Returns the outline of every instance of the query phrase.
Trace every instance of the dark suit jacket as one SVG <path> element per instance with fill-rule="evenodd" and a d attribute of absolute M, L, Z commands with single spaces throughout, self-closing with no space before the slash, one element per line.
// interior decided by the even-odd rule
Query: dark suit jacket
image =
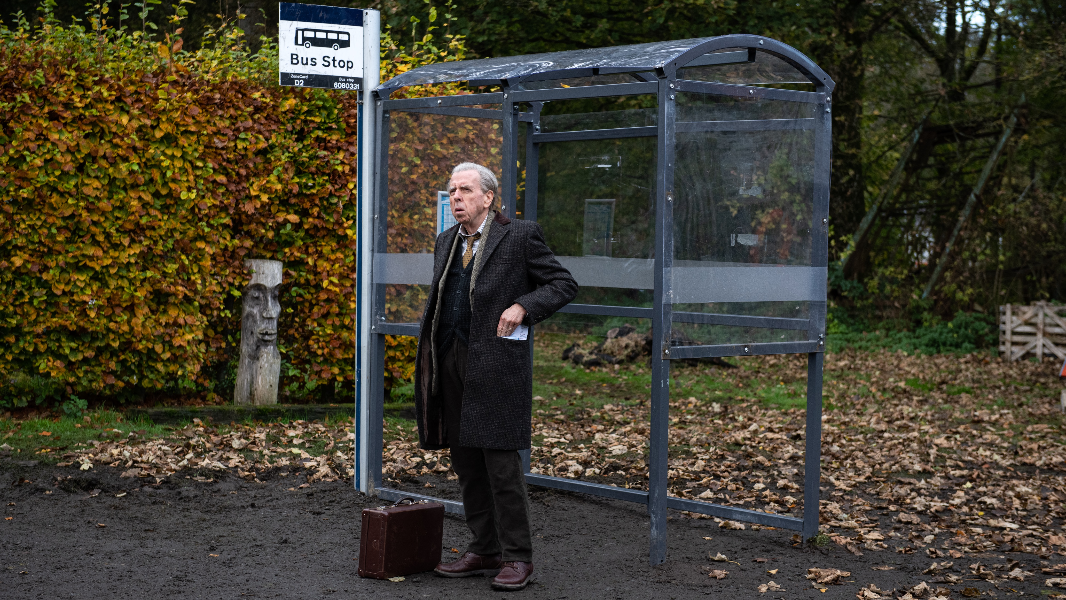
<path fill-rule="evenodd" d="M 531 433 L 532 373 L 529 341 L 506 340 L 496 335 L 499 319 L 506 309 L 517 302 L 527 310 L 525 325 L 532 325 L 545 319 L 574 298 L 578 287 L 570 273 L 560 265 L 545 242 L 542 228 L 536 222 L 510 219 L 496 212 L 485 239 L 481 240 L 475 259 L 475 274 L 470 293 L 472 314 L 460 430 L 461 446 L 506 450 L 530 448 Z M 437 386 L 439 357 L 435 356 L 434 326 L 439 292 L 460 225 L 456 225 L 439 235 L 435 244 L 433 279 L 421 327 L 415 370 L 415 398 L 420 444 L 425 450 L 448 447 L 444 435 L 441 398 Z"/>

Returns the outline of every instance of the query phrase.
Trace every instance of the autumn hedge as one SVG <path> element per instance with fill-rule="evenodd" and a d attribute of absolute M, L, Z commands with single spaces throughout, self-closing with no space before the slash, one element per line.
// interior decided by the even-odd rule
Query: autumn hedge
<path fill-rule="evenodd" d="M 27 402 L 13 384 L 22 376 L 42 377 L 63 395 L 77 394 L 124 398 L 159 390 L 224 399 L 229 393 L 239 330 L 239 295 L 247 277 L 241 264 L 245 258 L 273 258 L 286 264 L 278 342 L 284 358 L 283 385 L 304 390 L 329 383 L 350 386 L 353 376 L 356 250 L 356 94 L 278 87 L 276 48 L 267 43 L 257 55 L 244 50 L 238 29 L 221 29 L 214 40 L 195 52 L 184 52 L 177 36 L 154 40 L 140 33 L 46 23 L 39 28 L 0 29 L 0 299 L 0 402 L 9 405 Z M 413 339 L 389 339 L 389 382 L 409 378 Z M 427 59 L 401 52 L 385 66 L 394 74 Z M 447 47 L 427 60 L 455 58 Z"/>

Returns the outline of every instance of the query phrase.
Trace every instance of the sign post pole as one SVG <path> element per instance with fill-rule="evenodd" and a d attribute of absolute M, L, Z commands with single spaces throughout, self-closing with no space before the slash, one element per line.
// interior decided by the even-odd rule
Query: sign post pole
<path fill-rule="evenodd" d="M 357 215 L 356 331 L 355 360 L 354 487 L 365 493 L 371 493 L 369 450 L 368 446 L 370 405 L 369 386 L 369 353 L 362 350 L 370 341 L 370 309 L 371 237 L 373 218 L 373 185 L 375 172 L 373 90 L 380 82 L 380 15 L 379 11 L 283 2 L 279 4 L 279 86 L 308 87 L 359 92 L 361 103 L 358 110 L 357 125 L 358 166 Z"/>
<path fill-rule="evenodd" d="M 372 241 L 374 194 L 376 143 L 373 91 L 380 82 L 380 12 L 367 9 L 364 13 L 364 71 L 359 136 L 360 166 L 358 212 L 358 245 L 357 310 L 355 434 L 355 485 L 362 493 L 371 493 L 370 450 L 367 446 L 370 435 L 370 378 L 370 353 L 364 350 L 370 339 L 371 314 L 370 310 L 372 257 Z"/>

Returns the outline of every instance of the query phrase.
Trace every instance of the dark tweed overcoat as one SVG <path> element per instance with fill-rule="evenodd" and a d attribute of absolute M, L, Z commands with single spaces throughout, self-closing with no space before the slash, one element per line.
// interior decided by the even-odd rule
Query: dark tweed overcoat
<path fill-rule="evenodd" d="M 543 320 L 575 298 L 578 287 L 570 273 L 560 265 L 545 242 L 542 228 L 535 222 L 509 219 L 500 213 L 491 214 L 475 257 L 470 292 L 472 315 L 460 429 L 460 444 L 468 447 L 514 450 L 530 448 L 531 434 L 532 373 L 529 341 L 504 340 L 496 335 L 501 313 L 517 302 L 528 311 L 524 323 L 528 326 Z M 460 243 L 457 224 L 439 235 L 435 243 L 433 278 L 426 309 L 423 316 L 416 359 L 415 382 L 415 401 L 420 444 L 425 449 L 447 448 L 444 432 L 442 405 L 437 368 L 441 360 L 435 349 L 436 312 L 443 277 L 451 259 L 459 260 L 454 249 Z"/>

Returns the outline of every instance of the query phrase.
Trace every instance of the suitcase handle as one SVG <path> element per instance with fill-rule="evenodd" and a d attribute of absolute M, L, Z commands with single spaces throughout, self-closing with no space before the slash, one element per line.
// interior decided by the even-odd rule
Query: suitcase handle
<path fill-rule="evenodd" d="M 413 498 L 407 497 L 408 498 L 403 498 L 395 502 L 392 506 L 411 505 L 418 503 Z"/>

